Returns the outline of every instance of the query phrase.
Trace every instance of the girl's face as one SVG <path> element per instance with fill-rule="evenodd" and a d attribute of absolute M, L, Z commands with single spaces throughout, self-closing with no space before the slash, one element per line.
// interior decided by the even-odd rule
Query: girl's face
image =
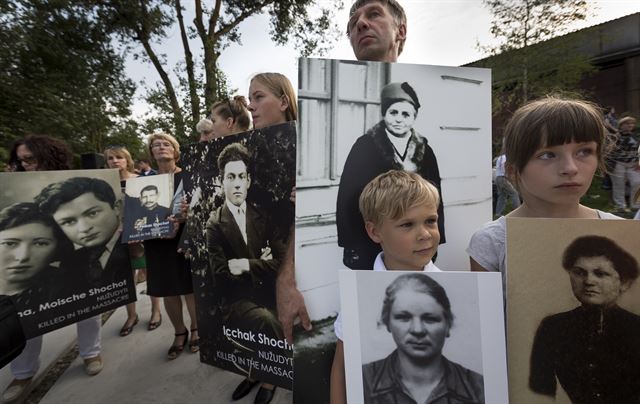
<path fill-rule="evenodd" d="M 543 147 L 537 150 L 525 166 L 521 173 L 515 175 L 521 196 L 526 204 L 541 203 L 553 205 L 579 204 L 581 198 L 589 189 L 594 174 L 598 167 L 597 142 L 592 141 L 579 143 L 573 142 L 555 146 Z"/>
<path fill-rule="evenodd" d="M 234 122 L 232 117 L 226 118 L 216 112 L 214 112 L 211 117 L 211 120 L 213 124 L 213 129 L 211 137 L 207 140 L 226 136 L 232 134 L 233 124 Z"/>
<path fill-rule="evenodd" d="M 414 106 L 410 103 L 406 101 L 401 101 L 393 104 L 388 108 L 384 116 L 384 119 L 386 127 L 393 135 L 400 137 L 406 136 L 412 128 L 415 122 L 416 116 L 416 111 Z"/>
<path fill-rule="evenodd" d="M 37 171 L 38 167 L 38 164 L 36 159 L 26 145 L 23 144 L 18 146 L 16 150 L 16 154 L 19 161 L 23 168 L 27 171 Z"/>
<path fill-rule="evenodd" d="M 414 290 L 408 287 L 397 291 L 395 298 L 390 310 L 388 328 L 396 344 L 399 354 L 414 361 L 429 362 L 441 355 L 450 328 L 442 306 L 430 295 L 424 292 Z"/>
<path fill-rule="evenodd" d="M 250 103 L 248 107 L 252 117 L 254 128 L 259 129 L 269 126 L 286 122 L 286 115 L 285 113 L 289 106 L 286 97 L 278 97 L 274 94 L 265 86 L 257 80 L 252 80 L 250 84 L 249 93 L 249 99 Z"/>
<path fill-rule="evenodd" d="M 107 159 L 107 166 L 110 168 L 116 168 L 122 171 L 126 171 L 127 169 L 127 160 L 123 155 L 116 153 L 112 152 L 108 152 L 106 153 Z"/>
<path fill-rule="evenodd" d="M 0 277 L 5 284 L 22 285 L 26 283 L 48 266 L 55 256 L 57 241 L 51 228 L 41 223 L 35 222 L 0 231 Z"/>

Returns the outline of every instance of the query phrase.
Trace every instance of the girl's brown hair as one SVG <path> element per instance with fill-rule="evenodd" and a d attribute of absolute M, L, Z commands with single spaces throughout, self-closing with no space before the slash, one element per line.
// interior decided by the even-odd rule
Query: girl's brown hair
<path fill-rule="evenodd" d="M 594 141 L 597 145 L 597 155 L 600 169 L 604 170 L 604 159 L 609 147 L 605 137 L 605 130 L 603 118 L 600 112 L 600 108 L 593 103 L 581 100 L 563 98 L 556 96 L 548 96 L 541 99 L 533 101 L 519 108 L 513 115 L 505 129 L 504 136 L 504 149 L 508 165 L 515 169 L 517 173 L 521 173 L 526 165 L 537 150 L 543 147 L 550 147 L 573 142 L 587 142 Z"/>

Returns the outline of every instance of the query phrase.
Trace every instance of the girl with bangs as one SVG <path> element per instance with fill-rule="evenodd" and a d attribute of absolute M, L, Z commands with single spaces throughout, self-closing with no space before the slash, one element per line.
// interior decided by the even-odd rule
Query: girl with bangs
<path fill-rule="evenodd" d="M 597 168 L 604 170 L 604 159 L 607 146 L 603 119 L 597 106 L 589 102 L 550 96 L 527 104 L 517 110 L 505 129 L 506 174 L 519 191 L 523 203 L 506 216 L 510 217 L 618 219 L 615 215 L 586 207 L 580 203 L 580 199 L 588 191 Z M 472 237 L 467 252 L 470 257 L 471 269 L 475 271 L 499 271 L 505 274 L 505 258 L 506 220 L 504 216 L 482 226 Z"/>

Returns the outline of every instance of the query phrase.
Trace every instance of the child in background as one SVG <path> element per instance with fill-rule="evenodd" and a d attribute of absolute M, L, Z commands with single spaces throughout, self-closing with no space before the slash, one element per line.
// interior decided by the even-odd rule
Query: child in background
<path fill-rule="evenodd" d="M 438 248 L 440 237 L 438 226 L 438 217 L 439 195 L 436 188 L 418 174 L 397 170 L 391 170 L 378 176 L 366 185 L 359 199 L 359 208 L 364 220 L 367 233 L 372 240 L 381 245 L 382 250 L 375 259 L 373 271 L 402 270 L 436 272 L 441 272 L 431 261 Z M 331 372 L 331 404 L 346 403 L 346 394 L 342 321 L 339 313 L 334 326 L 338 340 Z"/>
<path fill-rule="evenodd" d="M 545 218 L 565 218 L 620 219 L 612 214 L 589 208 L 579 203 L 580 199 L 588 190 L 598 166 L 603 170 L 606 145 L 603 119 L 597 106 L 588 102 L 554 97 L 547 97 L 527 104 L 516 111 L 505 129 L 506 172 L 521 195 L 523 203 L 506 217 Z M 506 220 L 505 216 L 484 225 L 472 237 L 466 252 L 470 255 L 471 269 L 475 271 L 499 271 L 505 274 L 505 256 Z"/>

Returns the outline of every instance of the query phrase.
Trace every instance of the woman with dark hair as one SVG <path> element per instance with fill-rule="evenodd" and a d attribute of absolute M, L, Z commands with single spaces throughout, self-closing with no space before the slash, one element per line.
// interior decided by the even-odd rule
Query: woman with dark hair
<path fill-rule="evenodd" d="M 47 135 L 29 135 L 24 138 L 15 141 L 11 148 L 9 165 L 17 171 L 36 171 L 59 170 L 67 170 L 71 169 L 72 161 L 73 156 L 70 149 L 63 141 Z"/>
<path fill-rule="evenodd" d="M 542 320 L 535 335 L 531 355 L 529 386 L 534 392 L 552 397 L 556 396 L 557 380 L 573 403 L 640 403 L 640 343 L 640 317 L 616 305 L 619 298 L 637 278 L 639 273 L 638 263 L 634 257 L 609 238 L 600 236 L 590 235 L 577 238 L 564 251 L 562 265 L 568 273 L 573 294 L 582 305 L 570 311 L 549 316 Z"/>
<path fill-rule="evenodd" d="M 397 347 L 390 355 L 383 359 L 363 365 L 363 382 L 364 402 L 368 404 L 406 403 L 484 403 L 484 387 L 483 376 L 447 359 L 442 352 L 454 319 L 449 300 L 445 291 L 440 284 L 428 276 L 420 273 L 407 273 L 396 278 L 386 289 L 379 324 L 384 325 L 391 334 Z"/>
<path fill-rule="evenodd" d="M 13 295 L 31 291 L 39 286 L 47 285 L 51 288 L 51 283 L 59 283 L 59 269 L 49 265 L 54 261 L 58 261 L 63 254 L 72 250 L 72 246 L 53 219 L 40 211 L 35 203 L 24 202 L 11 205 L 0 211 L 0 294 Z"/>
<path fill-rule="evenodd" d="M 381 108 L 382 120 L 371 128 L 354 143 L 345 163 L 340 181 L 337 199 L 336 216 L 338 243 L 343 249 L 343 262 L 348 268 L 372 270 L 375 258 L 382 248 L 368 237 L 365 231 L 364 223 L 358 209 L 358 198 L 367 183 L 378 175 L 393 169 L 416 172 L 436 186 L 440 195 L 440 204 L 438 208 L 438 225 L 441 237 L 440 243 L 445 243 L 444 217 L 440 176 L 436 157 L 427 140 L 413 128 L 420 106 L 419 99 L 413 88 L 407 82 L 399 83 L 388 83 L 381 91 Z"/>
<path fill-rule="evenodd" d="M 11 164 L 15 165 L 16 171 L 34 171 L 67 170 L 71 169 L 72 161 L 72 153 L 69 147 L 63 141 L 47 135 L 30 135 L 15 142 L 11 150 Z M 25 391 L 39 367 L 39 357 L 42 347 L 42 336 L 38 336 L 27 341 L 27 344 L 22 353 L 11 362 L 11 372 L 15 378 L 7 387 L 2 396 L 3 401 L 8 402 L 18 399 Z M 98 374 L 103 368 L 101 356 L 101 316 L 99 315 L 77 322 L 79 355 L 83 358 L 86 373 L 91 376 Z M 64 237 L 58 240 L 68 240 Z"/>

